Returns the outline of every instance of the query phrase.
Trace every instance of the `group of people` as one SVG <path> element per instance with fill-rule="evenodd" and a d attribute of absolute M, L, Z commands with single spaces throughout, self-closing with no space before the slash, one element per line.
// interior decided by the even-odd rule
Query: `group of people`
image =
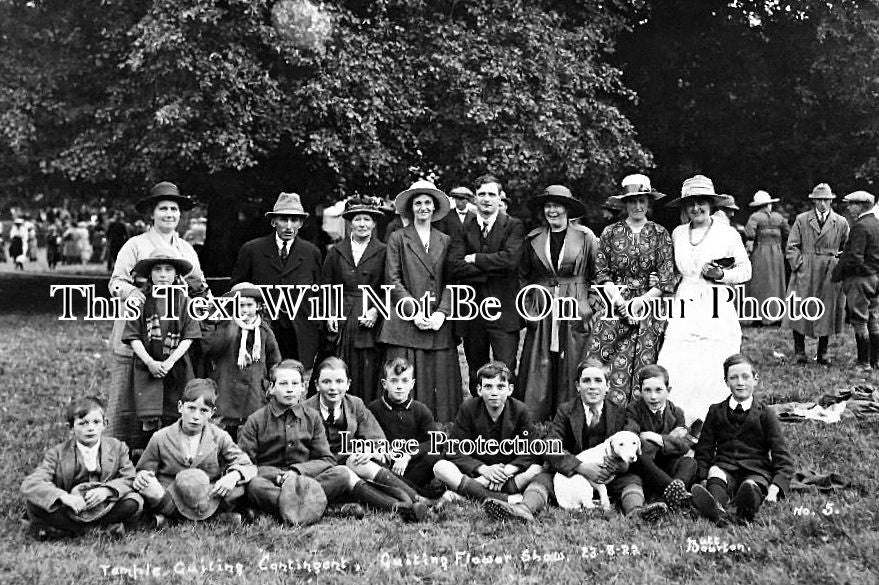
<path fill-rule="evenodd" d="M 445 488 L 485 501 L 490 514 L 527 520 L 553 497 L 551 469 L 568 476 L 578 473 L 577 453 L 602 442 L 623 427 L 627 406 L 654 416 L 637 424 L 641 443 L 679 454 L 686 437 L 693 447 L 692 421 L 710 421 L 737 437 L 697 450 L 697 471 L 675 459 L 661 475 L 640 459 L 634 468 L 649 470 L 617 477 L 623 509 L 651 517 L 664 507 L 643 504 L 647 486 L 673 507 L 688 499 L 692 477 L 708 478 L 705 494 L 693 487 L 692 504 L 723 520 L 722 485 L 734 491 L 746 519 L 756 510 L 757 493 L 773 498 L 786 487 L 790 461 L 769 411 L 751 400 L 757 371 L 740 352 L 741 329 L 732 303 L 714 307 L 712 287 L 749 282 L 752 265 L 738 232 L 711 212 L 729 202 L 705 175 L 685 180 L 679 197 L 667 204 L 682 207 L 689 221 L 669 232 L 647 218 L 650 205 L 664 197 L 641 174 L 626 176 L 615 199 L 626 215 L 597 236 L 576 220 L 586 208 L 565 186 L 551 185 L 529 202 L 545 221 L 527 234 L 521 221 L 501 211 L 502 184 L 489 174 L 474 181 L 475 193 L 464 187 L 452 189 L 451 198 L 476 205 L 451 205 L 450 198 L 429 181 L 418 181 L 394 199 L 399 221 L 390 226 L 386 245 L 375 236 L 381 201 L 364 198 L 349 199 L 344 215 L 351 235 L 333 247 L 322 263 L 320 250 L 297 235 L 308 215 L 296 194 L 282 193 L 268 216 L 274 232 L 242 245 L 232 275 L 236 318 L 215 323 L 194 321 L 185 309 L 173 320 L 159 318 L 170 301 L 182 307 L 211 296 L 194 249 L 176 232 L 181 213 L 194 205 L 173 183 L 161 182 L 136 207 L 153 222 L 147 232 L 129 239 L 119 252 L 110 282 L 110 293 L 141 308 L 138 319 L 115 322 L 111 341 L 114 354 L 107 415 L 110 433 L 138 452 L 140 471 L 126 470 L 132 488 L 161 516 L 184 514 L 180 502 L 196 493 L 222 499 L 248 492 L 250 503 L 298 523 L 304 502 L 351 499 L 421 520 L 429 514 L 429 503 Z M 858 341 L 858 359 L 867 368 L 879 350 L 879 300 L 879 220 L 867 218 L 873 196 L 861 191 L 845 197 L 852 211 L 860 211 L 851 238 L 833 240 L 842 229 L 829 209 L 830 189 L 820 185 L 812 192 L 816 210 L 799 216 L 786 245 L 793 272 L 790 287 L 836 305 L 846 290 Z M 425 451 L 426 430 L 454 419 L 450 432 L 466 438 L 535 436 L 531 424 L 551 419 L 550 434 L 563 444 L 566 456 L 479 459 Z M 476 303 L 499 298 L 496 317 L 450 322 L 451 284 L 471 285 Z M 344 319 L 322 322 L 312 318 L 312 284 L 342 284 Z M 725 450 L 742 440 L 739 425 L 760 424 L 773 441 L 749 446 L 748 453 L 770 469 L 752 481 L 756 463 L 739 466 Z M 342 453 L 343 438 L 359 432 L 364 439 L 414 439 L 419 446 L 413 453 Z M 257 285 L 299 285 L 304 293 L 295 312 L 282 311 L 272 322 L 265 318 L 263 292 Z M 80 441 L 76 421 L 104 417 L 104 406 L 93 399 L 68 416 L 79 447 L 100 444 L 101 427 Z M 648 309 L 661 297 L 687 300 L 687 317 L 666 319 Z M 195 474 L 205 449 L 222 447 L 226 464 Z M 826 329 L 821 320 L 802 329 L 792 322 L 797 343 L 807 335 L 819 337 L 819 358 Z M 381 285 L 390 285 L 393 315 L 383 320 L 373 300 L 384 296 Z M 644 389 L 660 378 L 666 394 L 674 384 L 676 408 Z M 466 401 L 456 347 L 463 341 L 470 391 Z M 186 283 L 176 297 L 153 296 L 153 285 Z M 112 488 L 76 503 L 81 510 L 113 498 Z M 64 453 L 82 463 L 90 481 L 98 478 L 70 443 Z M 178 452 L 178 466 L 163 472 L 162 453 Z M 720 407 L 732 392 L 728 411 L 743 403 L 745 414 L 732 416 Z M 826 310 L 832 332 L 841 328 L 842 317 Z M 518 351 L 524 315 L 543 315 L 527 321 L 521 356 Z M 571 298 L 579 315 L 560 317 Z M 519 291 L 528 284 L 539 285 L 517 300 Z M 715 441 L 715 429 L 699 438 Z M 310 388 L 316 395 L 299 405 Z"/>

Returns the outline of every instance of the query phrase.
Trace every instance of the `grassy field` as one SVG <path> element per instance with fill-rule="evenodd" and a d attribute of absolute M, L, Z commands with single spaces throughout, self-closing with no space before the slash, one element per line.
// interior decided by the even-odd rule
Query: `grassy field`
<path fill-rule="evenodd" d="M 268 518 L 238 529 L 212 524 L 178 526 L 158 532 L 132 532 L 119 542 L 97 534 L 76 541 L 36 542 L 25 533 L 18 489 L 23 477 L 39 462 L 45 449 L 68 436 L 60 412 L 73 395 L 102 394 L 109 381 L 108 323 L 58 322 L 52 314 L 15 314 L 5 311 L 0 319 L 0 467 L 5 471 L 0 478 L 0 582 L 6 585 L 46 583 L 448 583 L 768 583 L 876 583 L 879 572 L 879 466 L 877 421 L 847 419 L 836 425 L 808 422 L 784 425 L 797 467 L 844 474 L 855 482 L 850 489 L 831 495 L 798 492 L 780 503 L 765 506 L 752 526 L 721 528 L 677 514 L 653 526 L 636 525 L 615 513 L 607 515 L 546 510 L 535 524 L 524 527 L 488 522 L 474 503 L 452 504 L 445 519 L 434 524 L 412 525 L 379 513 L 358 521 L 331 517 L 305 529 L 284 529 Z M 846 372 L 853 348 L 848 338 L 831 347 L 837 365 L 830 369 L 789 365 L 772 356 L 774 350 L 790 354 L 789 335 L 774 329 L 747 329 L 744 347 L 759 362 L 763 396 L 774 402 L 817 399 L 823 392 L 855 383 Z"/>

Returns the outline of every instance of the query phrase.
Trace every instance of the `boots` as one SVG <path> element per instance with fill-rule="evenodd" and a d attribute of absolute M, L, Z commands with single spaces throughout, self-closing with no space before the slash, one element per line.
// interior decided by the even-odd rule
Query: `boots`
<path fill-rule="evenodd" d="M 874 370 L 879 368 L 879 334 L 870 334 L 868 340 L 869 338 L 869 362 L 871 366 Z"/>
<path fill-rule="evenodd" d="M 829 340 L 829 336 L 820 336 L 818 339 L 817 358 L 816 360 L 819 365 L 827 366 L 831 365 L 831 361 L 826 355 L 828 350 Z"/>
<path fill-rule="evenodd" d="M 795 356 L 794 361 L 799 364 L 804 364 L 809 363 L 809 360 L 805 353 L 805 336 L 802 334 L 795 331 L 793 332 L 794 348 L 794 352 Z"/>
<path fill-rule="evenodd" d="M 872 370 L 872 368 L 869 362 L 870 355 L 870 339 L 868 336 L 856 335 L 857 359 L 855 366 L 855 369 L 864 372 L 868 372 Z"/>
<path fill-rule="evenodd" d="M 402 501 L 397 499 L 365 481 L 359 481 L 352 489 L 352 495 L 358 500 L 377 510 L 393 512 L 401 516 L 405 521 L 422 521 L 427 518 L 429 511 L 427 505 L 421 502 Z"/>

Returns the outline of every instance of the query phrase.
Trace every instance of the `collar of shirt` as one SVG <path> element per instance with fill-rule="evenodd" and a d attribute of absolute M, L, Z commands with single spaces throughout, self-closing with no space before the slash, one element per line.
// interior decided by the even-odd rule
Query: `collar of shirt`
<path fill-rule="evenodd" d="M 413 399 L 411 396 L 403 403 L 393 403 L 388 399 L 386 395 L 382 395 L 381 400 L 385 407 L 389 410 L 409 410 L 411 406 Z"/>
<path fill-rule="evenodd" d="M 586 418 L 587 425 L 592 425 L 592 420 L 593 414 L 591 406 L 587 405 L 586 403 L 582 403 L 583 405 Z M 603 411 L 603 403 L 596 404 L 596 410 L 595 415 L 600 419 L 601 415 Z"/>
<path fill-rule="evenodd" d="M 859 219 L 867 215 L 873 214 L 875 213 L 875 209 L 870 209 L 870 210 L 863 213 L 859 215 L 856 219 L 860 220 Z"/>
<path fill-rule="evenodd" d="M 749 411 L 753 403 L 753 395 L 746 400 L 741 402 L 736 401 L 732 395 L 729 400 L 729 406 L 733 411 L 740 404 L 745 412 Z"/>
<path fill-rule="evenodd" d="M 462 222 L 463 223 L 467 216 L 468 212 L 468 210 L 466 209 L 462 211 L 456 208 L 456 211 L 460 218 Z"/>
<path fill-rule="evenodd" d="M 97 469 L 98 465 L 98 456 L 100 445 L 100 441 L 91 447 L 86 446 L 78 442 L 76 444 L 79 451 L 83 458 L 84 463 L 88 471 L 93 471 Z"/>
<path fill-rule="evenodd" d="M 829 210 L 823 213 L 816 210 L 816 216 L 818 220 L 818 221 L 822 222 L 826 221 L 826 220 L 829 215 Z"/>
<path fill-rule="evenodd" d="M 661 417 L 663 416 L 666 407 L 664 404 L 662 407 L 656 410 L 653 410 L 648 407 L 649 412 L 654 415 L 657 415 Z"/>
<path fill-rule="evenodd" d="M 351 241 L 352 254 L 355 264 L 358 264 L 370 242 L 372 238 L 367 238 L 365 242 L 361 243 L 356 241 L 352 234 Z"/>
<path fill-rule="evenodd" d="M 476 219 L 481 232 L 487 224 L 489 232 L 492 228 L 498 216 L 498 212 L 495 212 L 493 215 L 486 218 L 484 218 L 480 215 L 477 214 Z"/>
<path fill-rule="evenodd" d="M 319 406 L 321 414 L 322 419 L 325 420 L 329 417 L 329 410 L 328 406 L 324 404 L 323 400 L 319 400 Z M 342 405 L 341 400 L 334 409 L 333 413 L 335 421 L 339 421 L 342 416 Z"/>
<path fill-rule="evenodd" d="M 276 232 L 275 236 L 276 246 L 280 254 L 281 249 L 287 242 L 287 252 L 289 253 L 292 247 L 292 244 L 295 238 L 285 241 L 280 238 Z"/>
<path fill-rule="evenodd" d="M 269 411 L 276 417 L 282 417 L 288 412 L 297 417 L 300 417 L 302 408 L 301 404 L 297 404 L 286 407 L 282 406 L 272 399 L 269 400 Z"/>

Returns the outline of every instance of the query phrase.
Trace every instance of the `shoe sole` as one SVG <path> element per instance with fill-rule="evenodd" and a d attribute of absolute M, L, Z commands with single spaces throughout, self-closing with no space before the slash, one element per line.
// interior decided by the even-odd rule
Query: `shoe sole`
<path fill-rule="evenodd" d="M 483 508 L 490 517 L 501 522 L 508 521 L 514 521 L 525 524 L 531 520 L 524 516 L 518 515 L 498 501 L 491 499 L 483 501 Z"/>
<path fill-rule="evenodd" d="M 746 522 L 751 522 L 754 518 L 759 508 L 761 497 L 759 490 L 756 486 L 746 483 L 739 488 L 736 497 L 736 513 L 739 518 Z"/>
<path fill-rule="evenodd" d="M 690 496 L 683 485 L 678 482 L 672 482 L 664 493 L 664 497 L 670 509 L 675 509 L 682 508 L 684 504 Z"/>
<path fill-rule="evenodd" d="M 658 521 L 668 513 L 668 507 L 665 503 L 659 502 L 655 502 L 644 507 L 641 511 L 640 518 L 647 522 L 653 523 Z"/>
<path fill-rule="evenodd" d="M 696 510 L 705 517 L 713 522 L 718 522 L 721 515 L 716 501 L 712 495 L 703 487 L 697 485 L 692 488 L 691 493 L 691 501 Z"/>

